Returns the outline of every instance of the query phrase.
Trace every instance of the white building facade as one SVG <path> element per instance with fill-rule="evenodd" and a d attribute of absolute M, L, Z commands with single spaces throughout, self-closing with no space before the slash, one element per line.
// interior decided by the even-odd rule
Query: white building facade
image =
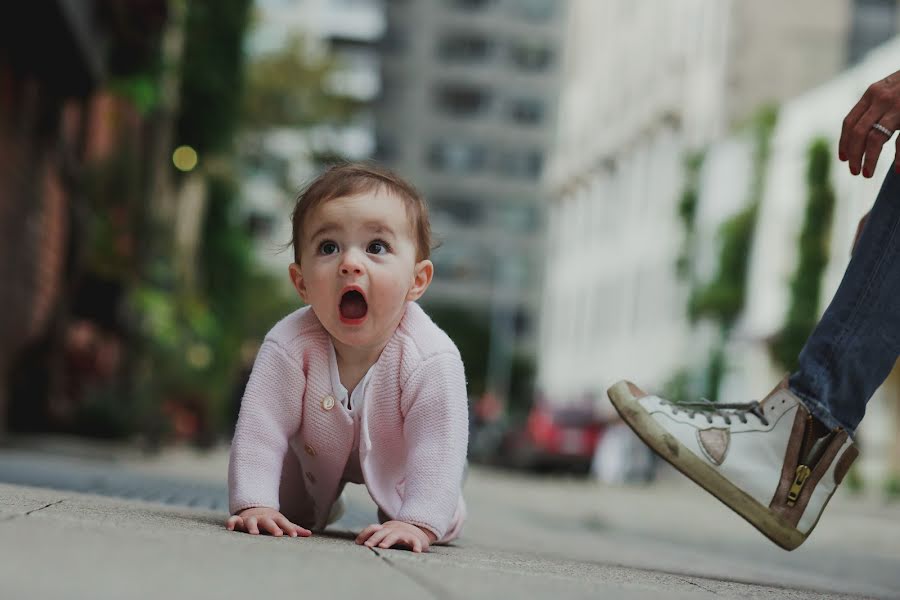
<path fill-rule="evenodd" d="M 708 322 L 693 327 L 686 317 L 690 284 L 677 277 L 675 264 L 685 242 L 685 229 L 676 215 L 685 185 L 685 160 L 690 153 L 705 150 L 706 161 L 700 174 L 702 198 L 696 213 L 697 275 L 709 276 L 716 268 L 718 226 L 743 207 L 753 174 L 750 163 L 754 147 L 749 134 L 727 137 L 765 103 L 779 103 L 832 78 L 847 65 L 849 49 L 883 34 L 866 28 L 872 17 L 854 0 L 824 3 L 806 0 L 791 3 L 697 0 L 630 2 L 623 0 L 575 0 L 571 5 L 557 139 L 544 179 L 551 196 L 537 383 L 549 398 L 562 402 L 589 394 L 599 398 L 617 379 L 630 378 L 659 390 L 679 371 L 706 363 L 718 330 Z M 896 8 L 894 4 L 887 15 L 896 31 Z"/>

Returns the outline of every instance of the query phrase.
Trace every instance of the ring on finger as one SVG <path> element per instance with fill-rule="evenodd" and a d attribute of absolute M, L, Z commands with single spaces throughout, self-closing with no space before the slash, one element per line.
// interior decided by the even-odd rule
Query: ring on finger
<path fill-rule="evenodd" d="M 879 123 L 873 123 L 872 128 L 884 134 L 889 138 L 893 136 L 893 131 L 892 131 Z"/>

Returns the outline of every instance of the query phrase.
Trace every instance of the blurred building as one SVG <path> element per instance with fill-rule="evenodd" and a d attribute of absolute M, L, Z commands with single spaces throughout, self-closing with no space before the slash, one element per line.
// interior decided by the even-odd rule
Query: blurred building
<path fill-rule="evenodd" d="M 4 4 L 0 11 L 0 245 L 0 433 L 10 424 L 20 430 L 47 427 L 51 400 L 59 397 L 62 384 L 74 384 L 77 378 L 63 376 L 77 353 L 69 343 L 76 338 L 72 323 L 91 323 L 90 339 L 104 335 L 116 313 L 108 294 L 93 295 L 97 279 L 85 274 L 85 189 L 91 164 L 109 157 L 111 131 L 130 128 L 132 135 L 141 127 L 137 110 L 115 105 L 97 92 L 111 76 L 133 73 L 154 50 L 167 13 L 165 1 L 144 0 L 126 5 L 102 0 L 81 2 L 42 0 L 23 4 Z"/>
<path fill-rule="evenodd" d="M 440 246 L 432 253 L 437 275 L 422 302 L 429 305 L 455 304 L 491 316 L 494 384 L 505 395 L 503 378 L 512 349 L 529 354 L 534 351 L 543 251 L 543 211 L 546 200 L 540 182 L 554 126 L 559 82 L 564 68 L 563 43 L 567 3 L 555 0 L 392 0 L 386 3 L 387 29 L 381 51 L 383 90 L 376 107 L 377 127 L 376 158 L 410 179 L 428 198 L 435 237 Z"/>
<path fill-rule="evenodd" d="M 355 160 L 371 158 L 375 147 L 375 119 L 372 106 L 381 91 L 378 47 L 386 28 L 383 4 L 380 0 L 257 0 L 255 21 L 246 46 L 251 58 L 270 52 L 283 51 L 295 39 L 302 40 L 301 52 L 310 60 L 331 60 L 334 65 L 325 83 L 333 96 L 349 100 L 357 107 L 350 121 L 337 126 L 325 123 L 306 127 L 283 127 L 261 132 L 251 132 L 241 145 L 248 173 L 243 181 L 243 214 L 256 239 L 258 260 L 287 281 L 287 266 L 293 258 L 279 250 L 292 236 L 289 217 L 298 191 L 304 182 L 317 174 L 323 163 L 335 156 Z"/>
<path fill-rule="evenodd" d="M 816 139 L 826 140 L 829 150 L 829 184 L 834 188 L 835 202 L 832 223 L 826 236 L 828 253 L 818 304 L 821 315 L 836 291 L 848 264 L 858 221 L 872 206 L 886 174 L 892 167 L 890 145 L 886 145 L 873 178 L 854 177 L 836 155 L 842 119 L 869 85 L 900 69 L 900 38 L 896 37 L 857 60 L 853 66 L 819 86 L 783 104 L 773 135 L 772 148 L 750 261 L 747 303 L 726 352 L 729 368 L 722 383 L 722 393 L 731 397 L 753 393 L 761 395 L 784 375 L 783 369 L 772 360 L 768 344 L 783 327 L 790 303 L 790 283 L 799 262 L 798 240 L 804 223 L 808 191 L 809 148 Z M 867 406 L 866 417 L 858 430 L 863 451 L 859 465 L 863 476 L 870 481 L 884 481 L 888 476 L 900 477 L 900 369 L 895 369 Z M 700 202 L 707 205 L 715 204 L 727 174 L 748 169 L 749 154 L 717 152 L 721 146 L 741 143 L 733 138 L 718 143 L 709 150 L 722 158 L 707 166 Z"/>
<path fill-rule="evenodd" d="M 828 80 L 897 31 L 897 2 L 869 0 L 758 2 L 699 0 L 632 2 L 625 0 L 572 0 L 566 51 L 569 58 L 561 88 L 559 127 L 545 179 L 551 191 L 538 382 L 548 395 L 564 401 L 590 390 L 600 394 L 617 379 L 628 377 L 659 389 L 680 369 L 704 364 L 718 331 L 710 324 L 693 329 L 686 318 L 688 283 L 677 278 L 675 264 L 686 238 L 677 210 L 685 185 L 685 159 L 748 120 L 763 103 L 779 103 Z M 707 162 L 721 161 L 728 154 L 738 157 L 718 173 L 717 194 L 698 208 L 697 227 L 710 231 L 745 204 L 751 184 L 750 159 L 753 150 L 746 140 L 737 137 L 707 153 Z M 717 239 L 713 232 L 697 257 L 701 272 L 715 261 Z"/>

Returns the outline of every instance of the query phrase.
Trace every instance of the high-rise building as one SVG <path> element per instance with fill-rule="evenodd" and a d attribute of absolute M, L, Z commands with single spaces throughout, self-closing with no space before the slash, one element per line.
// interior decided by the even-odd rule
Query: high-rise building
<path fill-rule="evenodd" d="M 433 254 L 436 277 L 422 303 L 462 305 L 491 316 L 492 344 L 505 346 L 501 352 L 533 352 L 543 255 L 543 212 L 546 200 L 541 184 L 546 155 L 553 134 L 560 75 L 563 69 L 562 38 L 565 27 L 567 1 L 551 0 L 391 0 L 386 3 L 387 27 L 381 54 L 383 92 L 376 106 L 377 128 L 376 158 L 411 180 L 428 197 L 435 236 L 440 245 Z"/>
<path fill-rule="evenodd" d="M 370 158 L 375 148 L 375 133 L 372 103 L 380 95 L 379 45 L 386 27 L 383 3 L 379 0 L 257 0 L 255 24 L 247 43 L 250 59 L 269 52 L 284 51 L 295 39 L 302 42 L 297 50 L 303 53 L 305 60 L 327 60 L 332 66 L 324 83 L 329 94 L 352 102 L 356 109 L 349 122 L 337 124 L 325 123 L 304 127 L 282 127 L 247 135 L 243 145 L 246 172 L 243 180 L 243 216 L 253 232 L 259 260 L 281 276 L 291 258 L 279 251 L 292 235 L 289 217 L 297 191 L 322 168 L 321 160 L 337 156 L 353 160 Z"/>

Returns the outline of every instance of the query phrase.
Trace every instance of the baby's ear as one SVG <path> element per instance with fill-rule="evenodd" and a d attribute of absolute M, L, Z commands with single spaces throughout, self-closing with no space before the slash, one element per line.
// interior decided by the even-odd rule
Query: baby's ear
<path fill-rule="evenodd" d="M 414 301 L 421 297 L 427 289 L 431 282 L 433 277 L 434 269 L 433 263 L 429 260 L 425 259 L 416 263 L 413 284 L 407 295 L 407 301 Z"/>
<path fill-rule="evenodd" d="M 293 262 L 289 267 L 289 272 L 291 280 L 301 299 L 306 303 L 308 303 L 307 296 L 307 291 L 301 269 L 299 264 Z"/>

